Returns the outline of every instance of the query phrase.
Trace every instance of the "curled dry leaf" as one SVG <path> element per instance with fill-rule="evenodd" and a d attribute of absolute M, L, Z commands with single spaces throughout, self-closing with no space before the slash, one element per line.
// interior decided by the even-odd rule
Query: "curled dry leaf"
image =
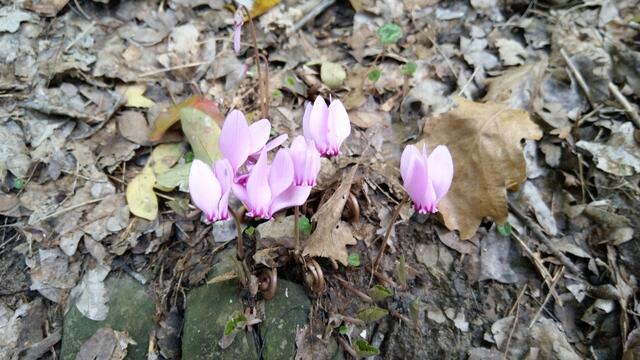
<path fill-rule="evenodd" d="M 458 107 L 437 117 L 429 119 L 425 125 L 423 141 L 427 143 L 430 149 L 442 144 L 447 145 L 454 159 L 454 177 L 450 191 L 438 205 L 447 228 L 459 230 L 461 239 L 470 239 L 473 235 L 484 217 L 489 217 L 500 223 L 505 222 L 508 214 L 506 190 L 516 190 L 526 178 L 525 161 L 520 143 L 521 139 L 541 139 L 542 131 L 529 117 L 527 112 L 510 109 L 506 105 L 492 102 L 478 103 L 457 97 Z"/>
<path fill-rule="evenodd" d="M 317 222 L 317 226 L 315 231 L 310 236 L 303 251 L 303 256 L 320 257 L 326 257 L 334 259 L 346 266 L 348 265 L 348 252 L 346 246 L 356 244 L 356 240 L 353 236 L 349 224 L 340 220 L 357 168 L 355 165 L 346 176 L 341 184 L 331 198 L 320 207 L 318 211 L 311 219 Z"/>

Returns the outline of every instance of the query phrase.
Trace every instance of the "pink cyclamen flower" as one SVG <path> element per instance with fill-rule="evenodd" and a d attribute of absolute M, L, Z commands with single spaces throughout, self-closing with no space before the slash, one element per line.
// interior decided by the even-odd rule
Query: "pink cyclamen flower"
<path fill-rule="evenodd" d="M 189 191 L 194 204 L 203 211 L 208 221 L 226 220 L 229 218 L 228 209 L 228 201 L 230 193 L 233 174 L 230 163 L 225 159 L 218 160 L 213 168 L 201 160 L 196 159 L 192 163 L 189 174 Z"/>
<path fill-rule="evenodd" d="M 310 194 L 311 186 L 296 186 L 293 181 L 294 177 L 294 166 L 289 149 L 283 147 L 276 154 L 271 165 L 268 164 L 266 149 L 262 150 L 256 163 L 252 168 L 245 183 L 241 184 L 236 183 L 232 184 L 234 194 L 244 203 L 248 210 L 247 215 L 253 217 L 257 217 L 265 219 L 270 219 L 274 213 L 285 208 L 302 205 Z"/>
<path fill-rule="evenodd" d="M 220 150 L 224 157 L 229 160 L 234 175 L 238 175 L 238 170 L 244 165 L 251 156 L 256 156 L 263 149 L 270 150 L 282 144 L 287 138 L 286 134 L 281 135 L 267 144 L 271 130 L 271 123 L 266 119 L 262 119 L 254 123 L 249 126 L 242 112 L 238 110 L 233 110 L 228 115 L 225 120 L 220 134 L 219 141 Z"/>
<path fill-rule="evenodd" d="M 320 169 L 321 158 L 320 154 L 316 148 L 313 140 L 307 139 L 300 135 L 293 140 L 293 141 L 290 147 L 290 154 L 292 159 L 294 170 L 294 184 L 298 186 L 306 185 L 309 186 L 316 186 L 316 178 Z"/>
<path fill-rule="evenodd" d="M 453 163 L 451 155 L 447 147 L 443 145 L 437 146 L 429 156 L 424 146 L 421 153 L 415 145 L 407 145 L 404 150 L 401 159 L 401 174 L 405 188 L 414 203 L 415 209 L 420 213 L 435 213 L 438 211 L 437 206 L 438 202 L 443 198 L 450 188 L 453 176 Z"/>
<path fill-rule="evenodd" d="M 332 157 L 341 154 L 340 147 L 343 141 L 350 135 L 351 129 L 350 121 L 346 110 L 340 100 L 332 100 L 328 107 L 323 98 L 318 96 L 313 105 L 307 104 L 303 120 L 303 129 L 304 137 L 314 141 L 316 147 L 322 156 Z"/>
<path fill-rule="evenodd" d="M 233 41 L 234 53 L 239 54 L 241 46 L 241 35 L 243 22 L 243 18 L 240 9 L 234 13 L 234 16 Z"/>

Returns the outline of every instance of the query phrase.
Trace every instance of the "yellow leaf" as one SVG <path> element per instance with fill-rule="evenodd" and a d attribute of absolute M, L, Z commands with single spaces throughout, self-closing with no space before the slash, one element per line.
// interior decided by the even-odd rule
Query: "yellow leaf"
<path fill-rule="evenodd" d="M 346 78 L 346 72 L 344 68 L 340 64 L 332 62 L 323 62 L 321 65 L 321 78 L 322 82 L 330 88 L 333 89 L 339 88 L 343 85 Z"/>
<path fill-rule="evenodd" d="M 147 98 L 143 95 L 146 90 L 146 85 L 142 84 L 135 84 L 137 85 L 128 86 L 125 91 L 125 96 L 127 100 L 126 106 L 130 107 L 149 108 L 155 104 L 153 101 Z"/>
<path fill-rule="evenodd" d="M 132 179 L 127 186 L 126 195 L 127 203 L 130 211 L 135 215 L 151 221 L 157 217 L 158 211 L 158 202 L 153 189 L 155 182 L 155 176 L 153 170 L 150 166 L 145 166 L 142 172 Z"/>
<path fill-rule="evenodd" d="M 525 161 L 520 143 L 522 139 L 541 139 L 542 131 L 529 117 L 528 112 L 511 109 L 507 105 L 493 102 L 479 103 L 456 97 L 457 108 L 428 120 L 424 128 L 424 140 L 430 149 L 441 144 L 447 145 L 452 155 L 454 166 L 454 176 L 450 191 L 438 205 L 446 226 L 451 230 L 459 229 L 461 239 L 469 239 L 474 235 L 483 218 L 488 217 L 500 223 L 505 223 L 508 213 L 506 190 L 516 190 L 526 178 Z"/>
<path fill-rule="evenodd" d="M 238 0 L 237 3 L 244 6 L 248 9 L 250 9 L 250 13 L 252 17 L 257 17 L 263 14 L 275 6 L 280 3 L 281 0 Z"/>

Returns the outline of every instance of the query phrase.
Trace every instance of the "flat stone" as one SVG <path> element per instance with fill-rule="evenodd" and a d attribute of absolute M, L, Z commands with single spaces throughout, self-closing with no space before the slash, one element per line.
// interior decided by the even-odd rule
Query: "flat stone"
<path fill-rule="evenodd" d="M 107 326 L 119 331 L 125 331 L 138 345 L 130 344 L 127 349 L 128 353 L 126 359 L 139 360 L 146 359 L 148 347 L 149 336 L 154 327 L 154 320 L 155 306 L 152 298 L 146 292 L 144 286 L 134 280 L 130 276 L 120 273 L 115 273 L 108 277 L 105 283 L 109 299 L 109 312 L 105 321 L 96 321 L 85 318 L 74 305 L 65 316 L 63 326 L 63 333 L 61 353 L 61 359 L 74 359 L 82 344 L 86 341 L 99 329 Z"/>
<path fill-rule="evenodd" d="M 239 287 L 236 281 L 227 281 L 218 283 L 205 285 L 190 291 L 187 297 L 187 302 L 185 310 L 185 319 L 182 337 L 182 358 L 191 360 L 218 359 L 259 359 L 254 342 L 250 335 L 244 331 L 239 332 L 230 346 L 224 350 L 217 344 L 223 336 L 224 329 L 231 315 L 236 311 L 243 311 L 243 305 L 240 298 Z"/>
<path fill-rule="evenodd" d="M 294 359 L 296 351 L 295 341 L 297 332 L 307 323 L 311 304 L 303 287 L 297 284 L 285 280 L 279 279 L 276 294 L 274 298 L 265 302 L 265 319 L 260 327 L 261 335 L 263 342 L 263 357 L 265 360 L 288 359 Z"/>

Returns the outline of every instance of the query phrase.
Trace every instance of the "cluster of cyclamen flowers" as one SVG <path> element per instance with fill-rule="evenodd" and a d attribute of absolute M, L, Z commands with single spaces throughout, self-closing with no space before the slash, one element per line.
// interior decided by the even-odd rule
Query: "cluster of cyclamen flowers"
<path fill-rule="evenodd" d="M 229 197 L 232 192 L 246 207 L 248 216 L 267 219 L 280 210 L 304 204 L 310 193 L 320 169 L 321 156 L 332 157 L 340 154 L 340 146 L 352 131 L 348 115 L 342 103 L 338 100 L 333 100 L 328 106 L 322 98 L 318 96 L 313 105 L 307 104 L 303 120 L 303 134 L 294 138 L 289 147 L 282 146 L 288 137 L 285 133 L 270 141 L 271 123 L 266 118 L 249 125 L 241 111 L 234 110 L 229 113 L 224 122 L 219 139 L 219 144 L 223 159 L 217 160 L 212 167 L 200 160 L 194 160 L 189 175 L 189 190 L 194 204 L 202 210 L 208 221 L 228 220 L 229 216 L 228 207 Z M 277 149 L 274 159 L 269 164 L 268 152 Z"/>
<path fill-rule="evenodd" d="M 266 118 L 249 125 L 241 111 L 232 110 L 226 118 L 219 139 L 219 145 L 223 157 L 212 166 L 196 159 L 192 164 L 189 176 L 189 190 L 194 203 L 204 214 L 207 220 L 212 222 L 229 218 L 228 203 L 231 192 L 244 204 L 250 217 L 269 219 L 280 210 L 304 204 L 308 197 L 319 173 L 321 156 L 330 157 L 339 155 L 341 145 L 351 132 L 349 117 L 342 103 L 338 100 L 332 100 L 328 106 L 322 98 L 318 96 L 313 105 L 307 104 L 303 119 L 303 134 L 294 138 L 289 147 L 282 146 L 287 139 L 286 133 L 270 141 L 271 124 Z M 401 174 L 405 188 L 414 203 L 415 210 L 421 213 L 435 213 L 439 202 L 449 190 L 453 176 L 453 162 L 448 148 L 443 145 L 437 146 L 429 156 L 424 146 L 421 152 L 415 145 L 409 145 L 404 149 L 401 159 Z M 278 149 L 270 164 L 267 152 Z"/>

